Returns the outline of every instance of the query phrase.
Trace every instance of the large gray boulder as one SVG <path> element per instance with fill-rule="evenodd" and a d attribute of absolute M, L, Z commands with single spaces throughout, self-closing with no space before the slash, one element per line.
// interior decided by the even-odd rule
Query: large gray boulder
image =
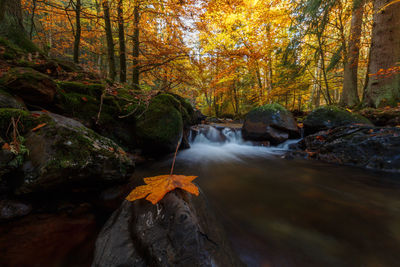
<path fill-rule="evenodd" d="M 109 139 L 101 136 L 84 126 L 79 122 L 72 119 L 55 114 L 49 113 L 44 114 L 40 112 L 34 112 L 39 115 L 47 116 L 51 119 L 45 126 L 35 131 L 31 131 L 25 136 L 26 140 L 25 145 L 29 151 L 29 155 L 22 167 L 23 173 L 23 177 L 16 190 L 17 193 L 28 193 L 44 191 L 63 188 L 70 185 L 75 187 L 86 186 L 91 186 L 100 187 L 108 184 L 126 181 L 130 178 L 134 167 L 133 163 L 119 146 Z"/>
<path fill-rule="evenodd" d="M 169 193 L 158 204 L 153 205 L 146 200 L 131 202 L 125 201 L 106 223 L 98 237 L 94 256 L 93 267 L 142 266 L 244 266 L 232 250 L 223 230 L 210 210 L 204 195 L 195 197 L 181 190 L 176 190 Z"/>
<path fill-rule="evenodd" d="M 295 138 L 299 137 L 299 130 L 293 115 L 282 106 L 276 103 L 274 104 L 269 104 L 253 109 L 247 114 L 244 122 L 242 131 L 244 139 L 255 141 L 268 141 L 272 144 L 279 144 L 291 138 Z"/>

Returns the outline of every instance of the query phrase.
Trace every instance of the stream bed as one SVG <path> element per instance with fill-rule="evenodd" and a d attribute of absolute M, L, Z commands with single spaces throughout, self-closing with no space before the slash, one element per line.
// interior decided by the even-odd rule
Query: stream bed
<path fill-rule="evenodd" d="M 214 210 L 220 218 L 231 240 L 233 247 L 248 266 L 397 266 L 400 261 L 400 179 L 399 174 L 378 172 L 352 167 L 334 165 L 308 160 L 297 159 L 289 160 L 282 158 L 292 140 L 278 147 L 268 147 L 256 146 L 241 139 L 240 130 L 226 128 L 220 129 L 211 127 L 199 131 L 192 139 L 190 149 L 179 152 L 174 173 L 199 176 L 195 181 L 207 196 Z M 169 173 L 172 160 L 171 156 L 160 161 L 139 167 L 136 172 L 136 177 L 146 177 Z"/>

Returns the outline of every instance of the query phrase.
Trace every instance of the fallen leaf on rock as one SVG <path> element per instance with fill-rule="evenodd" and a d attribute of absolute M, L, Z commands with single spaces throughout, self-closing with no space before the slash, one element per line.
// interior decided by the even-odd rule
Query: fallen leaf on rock
<path fill-rule="evenodd" d="M 36 127 L 32 129 L 32 132 L 34 132 L 47 125 L 47 123 L 42 123 L 44 124 L 40 124 L 36 126 Z"/>
<path fill-rule="evenodd" d="M 143 179 L 146 185 L 136 187 L 126 198 L 129 201 L 134 201 L 140 199 L 145 198 L 153 204 L 158 203 L 168 192 L 172 191 L 177 188 L 180 188 L 188 192 L 197 196 L 199 195 L 199 188 L 191 182 L 198 177 L 196 176 L 171 175 L 162 175 Z"/>

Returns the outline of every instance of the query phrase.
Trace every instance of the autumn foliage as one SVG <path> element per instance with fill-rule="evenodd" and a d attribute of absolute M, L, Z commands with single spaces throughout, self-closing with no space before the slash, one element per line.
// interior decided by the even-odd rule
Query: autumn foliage
<path fill-rule="evenodd" d="M 182 189 L 197 196 L 199 195 L 199 191 L 196 185 L 191 182 L 198 177 L 194 176 L 174 175 L 162 175 L 143 179 L 146 185 L 140 186 L 136 188 L 130 193 L 126 199 L 130 201 L 136 201 L 134 200 L 145 198 L 149 201 L 154 204 L 158 203 L 168 192 L 172 191 L 177 188 Z"/>

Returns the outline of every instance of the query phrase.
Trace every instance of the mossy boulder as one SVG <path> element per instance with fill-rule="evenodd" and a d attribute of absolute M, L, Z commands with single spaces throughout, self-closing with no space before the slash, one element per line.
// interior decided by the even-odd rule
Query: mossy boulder
<path fill-rule="evenodd" d="M 28 111 L 19 109 L 11 108 L 0 108 L 0 137 L 7 141 L 9 138 L 13 130 L 12 123 L 13 118 L 17 123 L 17 128 L 19 135 L 23 135 L 38 125 L 43 123 L 47 123 L 51 120 L 47 115 L 43 114 L 37 115 L 32 114 Z"/>
<path fill-rule="evenodd" d="M 87 128 L 78 121 L 55 114 L 44 114 L 52 120 L 45 126 L 34 132 L 30 131 L 26 136 L 26 141 L 25 145 L 29 152 L 29 156 L 23 166 L 23 176 L 20 182 L 16 188 L 16 193 L 20 194 L 56 190 L 66 190 L 66 188 L 101 187 L 114 183 L 127 181 L 131 175 L 134 167 L 133 162 L 129 159 L 124 151 L 115 143 L 109 139 L 102 136 Z"/>
<path fill-rule="evenodd" d="M 18 99 L 5 91 L 4 91 L 0 89 L 0 108 L 9 108 L 22 109 L 26 109 L 26 107 L 23 101 L 19 99 Z"/>
<path fill-rule="evenodd" d="M 180 106 L 178 107 L 183 117 L 183 121 L 185 126 L 190 126 L 196 124 L 197 124 L 198 119 L 197 114 L 194 109 L 192 105 L 188 100 L 177 94 L 169 93 L 171 95 L 180 102 Z"/>
<path fill-rule="evenodd" d="M 151 101 L 145 113 L 138 120 L 136 126 L 136 132 L 140 145 L 146 152 L 153 153 L 169 153 L 174 151 L 183 134 L 184 123 L 182 113 L 180 112 L 181 104 L 174 96 L 167 94 L 161 94 L 154 97 Z"/>
<path fill-rule="evenodd" d="M 16 60 L 22 57 L 26 54 L 26 51 L 23 50 L 7 39 L 2 37 L 0 37 L 0 59 L 7 60 Z"/>
<path fill-rule="evenodd" d="M 372 125 L 370 121 L 364 117 L 358 114 L 352 113 L 346 110 L 339 107 L 333 106 L 325 106 L 316 109 L 307 116 L 303 122 L 304 126 L 304 131 L 305 135 L 309 135 L 323 130 L 334 128 L 347 125 L 355 124 Z"/>
<path fill-rule="evenodd" d="M 31 68 L 12 68 L 3 76 L 2 80 L 3 84 L 9 91 L 18 96 L 22 98 L 26 103 L 36 105 L 43 105 L 51 104 L 53 100 L 56 93 L 56 84 L 50 77 Z"/>
<path fill-rule="evenodd" d="M 88 95 L 99 98 L 102 94 L 105 88 L 106 87 L 102 84 L 94 84 L 85 82 L 85 83 L 78 82 L 62 81 L 57 82 L 57 83 L 60 89 L 68 93 L 72 92 L 82 94 Z"/>
<path fill-rule="evenodd" d="M 292 114 L 282 106 L 276 103 L 273 104 L 269 104 L 253 109 L 246 115 L 242 130 L 244 139 L 258 141 L 268 141 L 275 145 L 283 142 L 290 138 L 295 138 L 299 137 L 299 131 L 295 120 Z"/>

